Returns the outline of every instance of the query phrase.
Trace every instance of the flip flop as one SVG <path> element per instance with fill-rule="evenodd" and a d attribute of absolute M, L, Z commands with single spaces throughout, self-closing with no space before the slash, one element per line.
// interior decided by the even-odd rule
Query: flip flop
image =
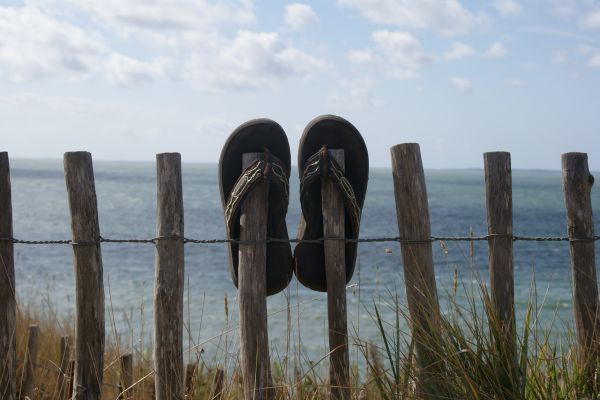
<path fill-rule="evenodd" d="M 267 231 L 267 237 L 277 239 L 289 239 L 285 218 L 287 213 L 289 197 L 290 153 L 288 140 L 281 126 L 269 119 L 255 119 L 240 125 L 228 138 L 222 150 L 219 163 L 219 182 L 227 235 L 228 239 L 239 239 L 240 227 L 240 207 L 247 193 L 262 179 L 268 179 L 270 183 Z M 293 259 L 289 242 L 267 242 L 267 260 L 266 264 L 267 294 L 272 295 L 284 289 L 288 284 L 293 274 Z M 233 282 L 237 288 L 238 278 L 238 242 L 228 242 L 229 267 Z M 247 168 L 242 171 L 242 157 L 243 153 L 265 153 L 264 159 L 256 161 Z"/>
<path fill-rule="evenodd" d="M 361 213 L 367 188 L 369 163 L 367 150 L 363 139 L 359 132 L 351 123 L 340 117 L 331 115 L 323 115 L 312 120 L 305 129 L 300 142 L 298 161 L 300 180 L 300 198 L 302 213 L 298 234 L 300 240 L 318 239 L 324 237 L 321 198 L 321 176 L 326 174 L 333 178 L 344 199 L 346 239 L 358 239 Z M 299 242 L 294 251 L 295 273 L 299 281 L 304 285 L 316 291 L 327 291 L 323 243 L 307 243 Z M 350 281 L 354 270 L 357 248 L 357 242 L 347 242 L 345 250 L 346 270 L 346 284 Z M 341 170 L 338 164 L 328 156 L 327 149 L 343 149 L 345 158 L 345 173 Z"/>

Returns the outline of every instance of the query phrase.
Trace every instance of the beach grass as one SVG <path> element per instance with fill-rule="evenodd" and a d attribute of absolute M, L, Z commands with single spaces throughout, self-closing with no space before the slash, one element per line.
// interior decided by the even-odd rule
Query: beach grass
<path fill-rule="evenodd" d="M 362 359 L 352 365 L 352 399 L 367 399 L 568 399 L 597 398 L 598 390 L 597 379 L 599 366 L 582 365 L 577 361 L 575 336 L 570 326 L 559 320 L 543 323 L 537 319 L 542 305 L 538 304 L 534 282 L 527 306 L 517 312 L 522 313 L 522 321 L 513 333 L 514 341 L 505 341 L 505 331 L 495 316 L 486 285 L 482 283 L 465 285 L 459 283 L 448 293 L 444 293 L 444 306 L 437 329 L 426 328 L 410 332 L 402 327 L 410 326 L 410 316 L 401 291 L 389 290 L 377 300 L 373 299 L 360 305 L 370 314 L 378 332 L 378 339 L 363 340 L 355 331 L 349 338 L 349 343 L 357 349 Z M 24 376 L 23 365 L 26 349 L 28 327 L 33 323 L 40 327 L 39 346 L 35 371 L 35 399 L 63 399 L 59 383 L 61 374 L 68 379 L 68 371 L 60 371 L 60 341 L 64 334 L 74 338 L 73 319 L 58 316 L 51 308 L 19 307 L 17 315 L 17 387 L 21 387 Z M 326 374 L 312 364 L 300 362 L 304 357 L 296 343 L 290 343 L 284 355 L 272 350 L 274 395 L 276 399 L 326 399 L 329 389 Z M 124 348 L 116 335 L 106 341 L 103 399 L 117 399 L 124 391 L 120 379 L 120 357 L 128 352 L 134 354 L 133 383 L 128 392 L 132 399 L 152 399 L 154 382 L 150 349 L 140 340 L 136 346 Z M 209 361 L 205 360 L 198 353 L 196 371 L 186 394 L 188 399 L 207 399 L 215 394 L 215 375 L 220 368 L 224 374 L 222 400 L 243 398 L 236 344 L 233 340 Z M 429 350 L 429 364 L 424 366 L 415 349 L 418 342 Z M 320 364 L 326 364 L 328 354 L 324 354 Z M 235 331 L 227 330 L 231 336 Z M 231 340 L 224 337 L 217 340 Z"/>

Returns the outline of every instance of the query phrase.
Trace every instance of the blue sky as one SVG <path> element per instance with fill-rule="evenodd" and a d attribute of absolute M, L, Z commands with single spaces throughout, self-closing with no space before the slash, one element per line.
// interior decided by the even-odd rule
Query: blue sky
<path fill-rule="evenodd" d="M 254 117 L 271 117 L 287 131 L 293 155 L 304 126 L 315 116 L 326 113 L 339 114 L 355 124 L 367 141 L 372 166 L 389 166 L 389 146 L 404 142 L 420 142 L 425 168 L 481 168 L 483 151 L 511 151 L 513 168 L 560 169 L 560 154 L 569 151 L 588 152 L 591 169 L 600 170 L 600 1 L 596 0 L 342 0 L 294 2 L 280 1 L 216 0 L 0 0 L 0 148 L 16 158 L 60 158 L 65 151 L 87 150 L 101 160 L 152 160 L 157 152 L 180 151 L 185 162 L 216 162 L 225 138 L 238 125 Z"/>

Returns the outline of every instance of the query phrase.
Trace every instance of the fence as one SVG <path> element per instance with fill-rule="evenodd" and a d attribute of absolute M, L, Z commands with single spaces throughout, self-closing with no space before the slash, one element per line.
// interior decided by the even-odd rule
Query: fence
<path fill-rule="evenodd" d="M 184 371 L 182 351 L 184 245 L 237 242 L 244 257 L 240 257 L 240 313 L 246 307 L 252 313 L 240 318 L 242 366 L 247 376 L 256 378 L 257 399 L 269 396 L 261 392 L 270 382 L 269 357 L 255 341 L 261 332 L 266 336 L 265 292 L 263 288 L 250 286 L 262 272 L 244 270 L 243 265 L 264 265 L 266 243 L 281 240 L 266 237 L 265 231 L 249 231 L 234 239 L 198 239 L 184 237 L 180 154 L 157 154 L 157 236 L 149 239 L 104 239 L 100 234 L 91 154 L 84 152 L 65 153 L 64 166 L 71 219 L 72 238 L 68 240 L 21 240 L 13 237 L 10 175 L 8 153 L 0 153 L 0 258 L 3 269 L 0 273 L 0 358 L 6 371 L 0 371 L 0 391 L 3 399 L 17 399 L 15 340 L 15 284 L 13 247 L 17 244 L 45 244 L 72 245 L 76 283 L 76 334 L 73 360 L 68 338 L 61 339 L 60 386 L 65 388 L 63 395 L 77 399 L 100 399 L 103 384 L 101 378 L 104 365 L 104 293 L 101 243 L 140 243 L 156 245 L 156 274 L 154 306 L 154 361 L 155 395 L 157 399 L 183 398 L 195 367 L 189 364 Z M 498 152 L 484 154 L 484 164 L 488 234 L 480 237 L 437 237 L 431 235 L 426 186 L 419 146 L 415 144 L 400 144 L 391 149 L 393 179 L 399 232 L 399 237 L 354 239 L 358 242 L 392 241 L 401 243 L 408 306 L 413 330 L 438 330 L 440 314 L 438 302 L 431 243 L 438 240 L 488 241 L 492 309 L 502 327 L 502 350 L 516 353 L 513 266 L 513 242 L 518 240 L 537 241 L 569 241 L 573 284 L 573 308 L 576 332 L 578 362 L 590 371 L 590 380 L 600 357 L 599 321 L 600 315 L 595 260 L 595 243 L 600 237 L 594 235 L 591 201 L 593 178 L 589 173 L 586 153 L 567 153 L 562 155 L 563 188 L 567 218 L 567 237 L 525 237 L 512 235 L 512 187 L 510 153 Z M 347 334 L 345 310 L 345 292 L 338 287 L 328 288 L 331 359 L 331 372 L 332 398 L 349 398 L 344 388 L 348 386 Z M 346 241 L 333 221 L 327 224 L 323 237 L 312 242 L 325 242 L 327 277 L 339 271 L 339 247 Z M 38 329 L 32 325 L 29 335 L 25 365 L 26 376 L 19 392 L 27 396 L 33 392 Z M 265 211 L 249 204 L 265 204 L 264 192 L 249 200 L 244 212 L 258 222 L 252 226 L 264 227 Z M 121 360 L 121 396 L 127 397 L 127 390 L 132 384 L 132 355 L 124 355 Z M 435 354 L 429 353 L 427 344 L 416 341 L 419 367 L 435 364 Z M 343 206 L 340 201 L 331 200 L 332 210 L 323 210 L 336 215 Z M 335 195 L 325 186 L 323 192 L 329 200 Z M 218 376 L 217 387 L 223 387 L 223 371 Z M 252 323 L 264 319 L 265 325 Z"/>

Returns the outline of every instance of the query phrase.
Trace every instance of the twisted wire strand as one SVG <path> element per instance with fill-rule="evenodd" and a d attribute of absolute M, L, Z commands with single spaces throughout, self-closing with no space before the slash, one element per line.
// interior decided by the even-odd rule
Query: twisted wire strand
<path fill-rule="evenodd" d="M 347 238 L 322 237 L 314 239 L 305 239 L 293 238 L 289 239 L 281 238 L 267 238 L 266 240 L 254 241 L 243 241 L 239 239 L 199 239 L 173 235 L 174 236 L 160 236 L 148 239 L 142 238 L 105 238 L 101 236 L 94 241 L 50 240 L 28 240 L 6 237 L 0 238 L 0 242 L 9 242 L 14 244 L 35 245 L 62 245 L 83 246 L 98 245 L 102 243 L 107 243 L 120 244 L 124 243 L 145 244 L 156 244 L 161 241 L 166 240 L 181 240 L 185 244 L 222 244 L 227 243 L 244 244 L 281 243 L 311 243 L 316 244 L 321 243 L 327 240 L 334 240 L 343 241 L 346 243 L 370 243 L 395 242 L 409 244 L 417 244 L 437 242 L 466 242 L 487 241 L 493 239 L 500 238 L 509 239 L 513 241 L 556 242 L 594 242 L 600 240 L 600 235 L 596 235 L 590 238 L 576 238 L 557 236 L 543 237 L 510 235 L 500 234 L 490 234 L 483 236 L 457 236 L 453 237 L 445 236 L 432 236 L 427 239 L 407 239 L 399 237 L 381 237 L 359 238 L 357 239 Z"/>

